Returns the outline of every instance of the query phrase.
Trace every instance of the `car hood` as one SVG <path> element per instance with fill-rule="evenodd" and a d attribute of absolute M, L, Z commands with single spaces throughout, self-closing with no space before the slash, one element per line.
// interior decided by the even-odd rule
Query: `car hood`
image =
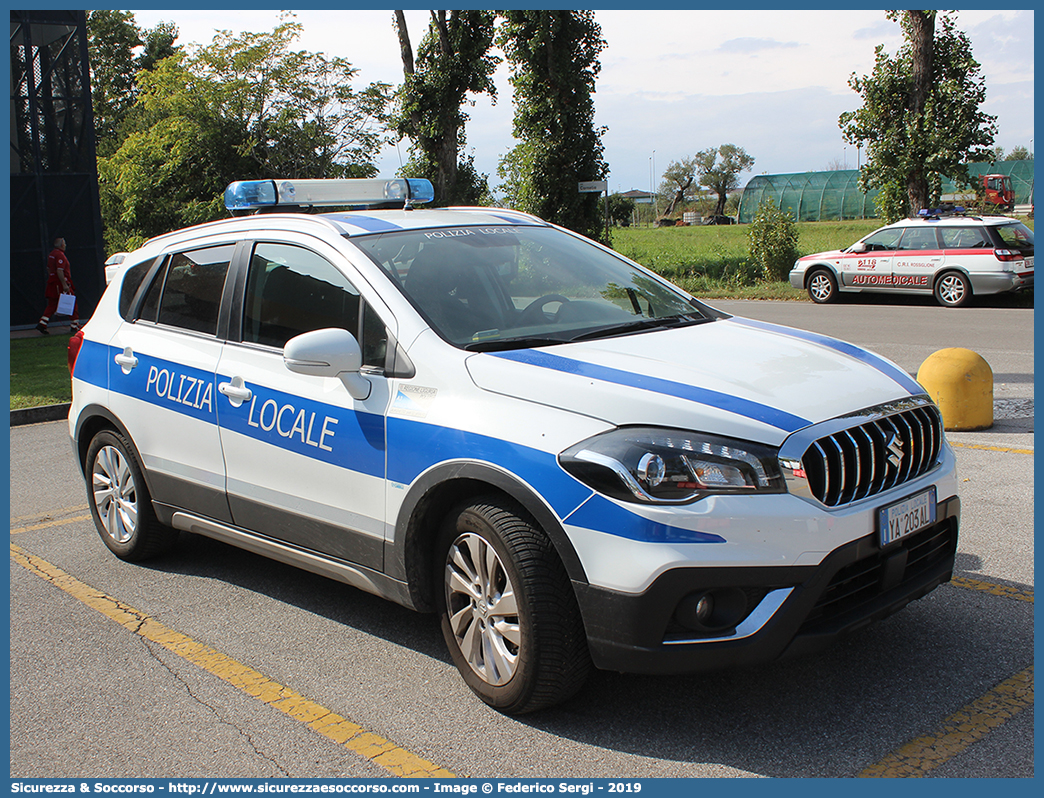
<path fill-rule="evenodd" d="M 574 344 L 471 355 L 465 363 L 476 385 L 485 390 L 600 419 L 615 426 L 643 424 L 704 430 L 778 445 L 791 432 L 827 419 L 925 392 L 905 371 L 886 359 L 852 345 L 821 335 L 747 319 L 735 317 L 688 327 L 648 332 Z"/>
<path fill-rule="evenodd" d="M 802 257 L 797 260 L 802 261 L 823 260 L 836 259 L 843 255 L 846 251 L 842 249 L 838 249 L 807 255 Z"/>

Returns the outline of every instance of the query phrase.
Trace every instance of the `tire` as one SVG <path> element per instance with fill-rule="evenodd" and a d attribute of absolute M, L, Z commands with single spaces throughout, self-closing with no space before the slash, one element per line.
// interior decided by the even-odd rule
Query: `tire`
<path fill-rule="evenodd" d="M 449 514 L 441 529 L 436 562 L 436 602 L 444 638 L 452 658 L 468 686 L 487 704 L 505 714 L 524 714 L 566 701 L 581 688 L 591 668 L 585 632 L 571 583 L 550 540 L 520 507 L 494 496 L 467 502 Z"/>
<path fill-rule="evenodd" d="M 111 431 L 101 431 L 93 438 L 87 452 L 86 469 L 88 500 L 97 530 L 104 543 L 118 558 L 129 561 L 140 561 L 162 554 L 175 543 L 178 531 L 159 523 L 154 512 L 138 456 L 133 446 L 119 434 Z"/>
<path fill-rule="evenodd" d="M 971 285 L 969 280 L 962 272 L 950 271 L 941 275 L 935 284 L 934 293 L 937 302 L 946 307 L 960 307 L 970 303 L 973 294 Z"/>
<path fill-rule="evenodd" d="M 827 269 L 816 269 L 810 275 L 806 284 L 809 297 L 818 304 L 826 304 L 836 301 L 838 294 L 838 288 L 837 281 L 832 272 Z"/>

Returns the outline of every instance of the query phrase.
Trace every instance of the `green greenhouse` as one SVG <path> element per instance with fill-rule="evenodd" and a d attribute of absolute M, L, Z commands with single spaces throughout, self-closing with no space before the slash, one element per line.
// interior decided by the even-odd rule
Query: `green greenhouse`
<path fill-rule="evenodd" d="M 750 223 L 763 200 L 771 199 L 779 207 L 793 212 L 797 221 L 820 221 L 846 219 L 870 218 L 878 215 L 874 201 L 878 193 L 876 189 L 865 193 L 859 188 L 859 170 L 837 170 L 831 171 L 754 176 L 743 189 L 738 216 L 739 223 Z M 1034 160 L 1018 160 L 968 164 L 971 177 L 983 174 L 1005 174 L 1011 176 L 1016 205 L 1031 205 L 1033 200 Z M 955 192 L 954 184 L 944 179 L 942 189 L 944 195 Z"/>

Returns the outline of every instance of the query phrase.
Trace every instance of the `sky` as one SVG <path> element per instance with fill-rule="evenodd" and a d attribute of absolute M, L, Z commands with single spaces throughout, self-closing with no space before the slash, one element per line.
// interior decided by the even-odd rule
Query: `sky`
<path fill-rule="evenodd" d="M 901 29 L 880 10 L 595 10 L 605 42 L 595 96 L 596 125 L 608 128 L 602 137 L 611 191 L 650 190 L 671 162 L 728 142 L 741 147 L 756 160 L 751 171 L 740 176 L 741 185 L 754 175 L 825 170 L 840 165 L 857 169 L 865 154 L 844 143 L 837 123 L 840 113 L 859 108 L 861 99 L 847 84 L 852 74 L 870 75 L 878 44 L 893 56 L 902 44 Z M 1019 145 L 1034 150 L 1034 12 L 1030 10 L 965 10 L 957 12 L 957 28 L 968 34 L 988 90 L 982 110 L 997 117 L 996 144 L 1007 150 Z M 357 70 L 355 88 L 378 80 L 396 85 L 402 81 L 402 66 L 391 10 L 306 10 L 294 12 L 304 29 L 298 48 L 347 58 Z M 480 96 L 468 110 L 467 149 L 495 189 L 497 160 L 513 146 L 510 72 L 503 62 L 496 73 L 497 103 Z M 266 31 L 278 24 L 278 10 L 230 10 L 140 10 L 132 12 L 142 28 L 168 20 L 179 26 L 179 44 L 208 44 L 217 30 Z M 379 165 L 382 175 L 391 176 L 407 157 L 407 141 L 384 149 Z M 427 27 L 428 11 L 407 11 L 407 23 L 415 51 Z"/>

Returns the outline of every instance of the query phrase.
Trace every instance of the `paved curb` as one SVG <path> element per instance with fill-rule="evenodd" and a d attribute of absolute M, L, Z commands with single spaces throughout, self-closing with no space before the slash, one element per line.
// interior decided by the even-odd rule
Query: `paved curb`
<path fill-rule="evenodd" d="M 10 427 L 54 421 L 68 418 L 71 403 L 64 403 L 55 405 L 41 406 L 10 411 Z"/>

